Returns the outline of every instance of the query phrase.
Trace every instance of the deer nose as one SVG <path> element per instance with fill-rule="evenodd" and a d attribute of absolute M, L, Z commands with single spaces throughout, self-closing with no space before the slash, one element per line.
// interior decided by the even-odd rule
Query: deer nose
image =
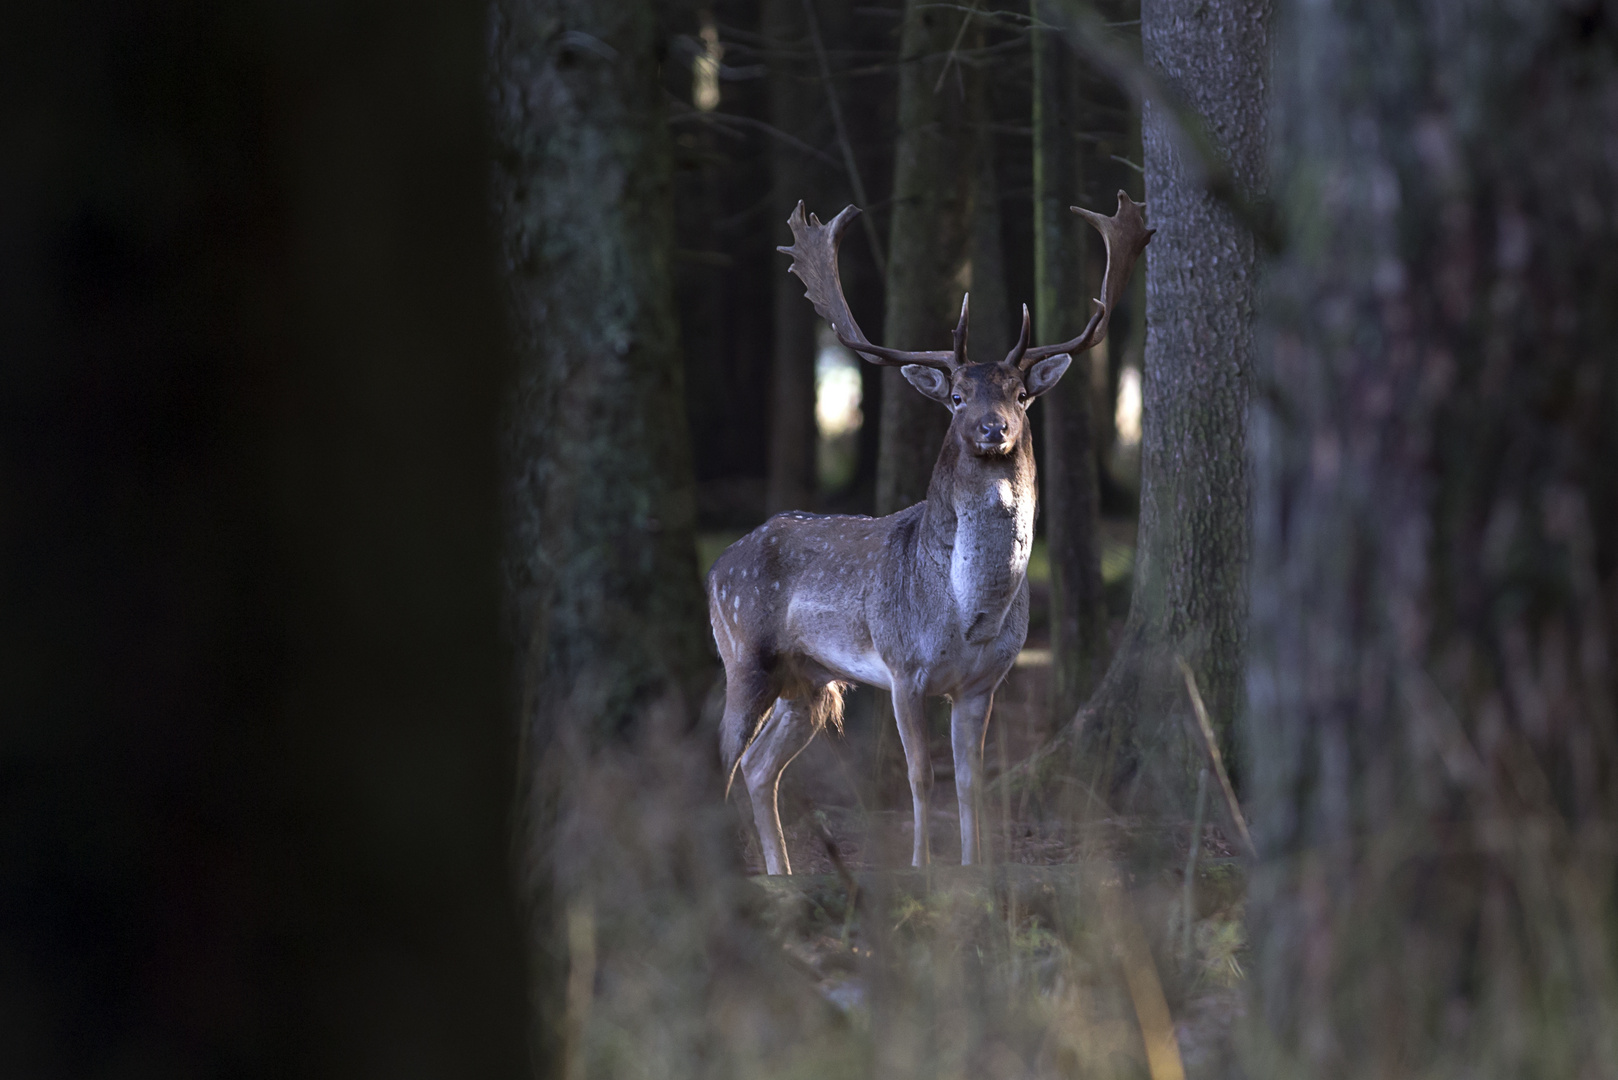
<path fill-rule="evenodd" d="M 1002 439 L 1007 429 L 1007 423 L 1002 420 L 991 420 L 983 422 L 980 426 L 981 435 L 986 440 L 998 441 Z"/>

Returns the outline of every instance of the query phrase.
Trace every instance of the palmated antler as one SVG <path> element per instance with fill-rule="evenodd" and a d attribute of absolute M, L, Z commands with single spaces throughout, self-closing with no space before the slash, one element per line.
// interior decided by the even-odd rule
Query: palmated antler
<path fill-rule="evenodd" d="M 801 200 L 787 221 L 794 235 L 794 246 L 777 248 L 794 259 L 788 271 L 796 274 L 806 287 L 806 295 L 819 315 L 827 321 L 842 344 L 874 363 L 891 366 L 917 364 L 949 372 L 964 363 L 966 337 L 967 303 L 963 300 L 961 319 L 955 334 L 955 348 L 951 351 L 901 351 L 873 344 L 865 336 L 852 316 L 841 286 L 837 255 L 843 233 L 861 210 L 849 205 L 830 222 L 823 225 L 814 214 L 805 215 L 805 205 Z"/>
<path fill-rule="evenodd" d="M 1024 370 L 1040 360 L 1062 354 L 1076 354 L 1092 348 L 1105 338 L 1112 313 L 1128 283 L 1135 263 L 1155 232 L 1145 227 L 1144 204 L 1133 202 L 1124 191 L 1119 191 L 1116 215 L 1109 217 L 1078 207 L 1069 207 L 1100 231 L 1106 245 L 1107 259 L 1101 298 L 1094 301 L 1099 307 L 1079 336 L 1064 343 L 1029 348 L 1029 313 L 1025 304 L 1021 336 L 1018 343 L 1007 356 L 1005 363 Z"/>

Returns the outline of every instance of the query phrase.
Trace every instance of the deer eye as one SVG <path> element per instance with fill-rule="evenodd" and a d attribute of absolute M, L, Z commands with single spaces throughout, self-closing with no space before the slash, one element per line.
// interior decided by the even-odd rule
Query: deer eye
<path fill-rule="evenodd" d="M 1020 391 L 1017 399 L 1019 403 L 1026 403 L 1029 397 L 1026 391 Z"/>
<path fill-rule="evenodd" d="M 962 396 L 959 394 L 953 394 L 951 399 L 954 405 L 958 406 L 962 404 L 963 400 Z"/>

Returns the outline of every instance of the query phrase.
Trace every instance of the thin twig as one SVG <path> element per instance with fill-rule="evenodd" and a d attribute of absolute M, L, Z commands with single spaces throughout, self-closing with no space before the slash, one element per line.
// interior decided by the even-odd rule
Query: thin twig
<path fill-rule="evenodd" d="M 588 898 L 580 896 L 569 900 L 566 910 L 566 923 L 568 954 L 568 975 L 565 994 L 563 1073 L 566 1080 L 573 1080 L 584 1076 L 584 1041 L 589 1022 L 597 964 L 596 931 L 593 907 Z"/>
<path fill-rule="evenodd" d="M 935 97 L 940 91 L 951 66 L 955 61 L 960 46 L 967 28 L 976 12 L 977 0 L 974 1 L 970 8 L 966 9 L 966 16 L 962 18 L 957 33 L 949 51 L 946 55 L 944 65 L 933 89 Z"/>
<path fill-rule="evenodd" d="M 1225 156 L 1221 153 L 1204 117 L 1152 71 L 1144 61 L 1130 53 L 1090 5 L 1082 0 L 1054 0 L 1051 7 L 1061 9 L 1059 29 L 1074 50 L 1099 67 L 1136 102 L 1149 101 L 1166 112 L 1173 127 L 1180 135 L 1181 150 L 1202 169 L 1202 188 L 1213 198 L 1223 204 L 1236 220 L 1248 229 L 1266 252 L 1278 252 L 1286 245 L 1283 224 L 1262 192 L 1246 192 L 1237 180 Z"/>
<path fill-rule="evenodd" d="M 731 124 L 758 130 L 793 147 L 821 161 L 834 169 L 839 168 L 839 163 L 828 155 L 789 133 L 760 120 L 748 117 L 714 111 L 694 111 L 676 114 L 669 117 L 668 122 L 696 121 L 720 127 Z"/>
<path fill-rule="evenodd" d="M 814 6 L 814 0 L 802 0 L 812 41 L 816 54 L 825 90 L 852 191 L 859 206 L 868 209 L 869 205 L 848 134 L 832 77 Z M 871 214 L 863 213 L 861 219 L 879 275 L 885 278 L 885 258 Z"/>
<path fill-rule="evenodd" d="M 1189 848 L 1184 877 L 1183 898 L 1182 954 L 1189 970 L 1192 955 L 1196 865 L 1201 846 L 1207 789 L 1208 769 L 1199 769 L 1197 790 Z"/>
<path fill-rule="evenodd" d="M 1172 1017 L 1144 930 L 1124 900 L 1123 890 L 1119 886 L 1103 884 L 1099 891 L 1103 917 L 1115 942 L 1115 949 L 1124 971 L 1126 984 L 1142 1034 L 1147 1060 L 1147 1071 L 1152 1080 L 1185 1080 L 1185 1070 Z"/>
<path fill-rule="evenodd" d="M 1021 27 L 1052 30 L 1057 28 L 1043 23 L 1033 15 L 1012 11 L 981 12 L 983 17 L 991 21 L 1005 21 Z M 976 10 L 975 2 L 970 8 L 964 5 L 949 3 L 929 3 L 916 5 L 917 10 L 935 9 L 958 10 Z M 1126 28 L 1140 25 L 1139 19 L 1108 22 L 1104 21 L 1099 25 L 1109 28 Z"/>
<path fill-rule="evenodd" d="M 1230 816 L 1249 854 L 1256 859 L 1257 851 L 1222 760 L 1205 704 L 1199 690 L 1192 670 L 1183 657 L 1176 655 L 1175 660 L 1182 673 L 1211 765 L 1220 782 Z"/>
<path fill-rule="evenodd" d="M 853 910 L 859 902 L 860 896 L 859 886 L 842 856 L 838 845 L 822 818 L 821 812 L 817 812 L 809 817 L 810 826 L 816 833 L 847 893 L 849 910 Z"/>
<path fill-rule="evenodd" d="M 846 69 L 842 72 L 843 78 L 849 78 L 892 73 L 911 65 L 925 64 L 946 53 L 930 52 L 891 59 L 887 62 L 867 65 L 863 67 Z M 991 45 L 959 50 L 958 57 L 968 60 L 978 61 L 1008 53 L 1015 53 L 1027 50 L 1027 43 L 1019 39 L 1010 39 Z"/>

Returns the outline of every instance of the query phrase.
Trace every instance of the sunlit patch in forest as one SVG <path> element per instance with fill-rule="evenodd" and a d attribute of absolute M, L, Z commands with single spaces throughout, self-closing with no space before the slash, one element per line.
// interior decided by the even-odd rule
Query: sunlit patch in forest
<path fill-rule="evenodd" d="M 1118 443 L 1128 446 L 1138 445 L 1141 439 L 1142 398 L 1141 393 L 1141 374 L 1139 368 L 1127 366 L 1121 369 L 1115 417 Z"/>
<path fill-rule="evenodd" d="M 705 50 L 694 58 L 692 99 L 697 108 L 704 111 L 713 111 L 720 103 L 719 75 L 724 50 L 712 14 L 705 11 L 702 17 L 702 24 L 699 34 Z"/>
<path fill-rule="evenodd" d="M 1108 451 L 1105 464 L 1108 475 L 1119 488 L 1138 497 L 1140 488 L 1141 467 L 1142 416 L 1143 412 L 1141 370 L 1136 364 L 1127 363 L 1120 369 L 1114 418 L 1115 422 L 1116 439 Z"/>
<path fill-rule="evenodd" d="M 816 468 L 818 485 L 822 492 L 835 492 L 847 486 L 853 478 L 857 466 L 858 434 L 863 424 L 861 375 L 856 357 L 840 344 L 829 326 L 821 322 L 817 336 L 815 414 L 818 433 Z"/>

